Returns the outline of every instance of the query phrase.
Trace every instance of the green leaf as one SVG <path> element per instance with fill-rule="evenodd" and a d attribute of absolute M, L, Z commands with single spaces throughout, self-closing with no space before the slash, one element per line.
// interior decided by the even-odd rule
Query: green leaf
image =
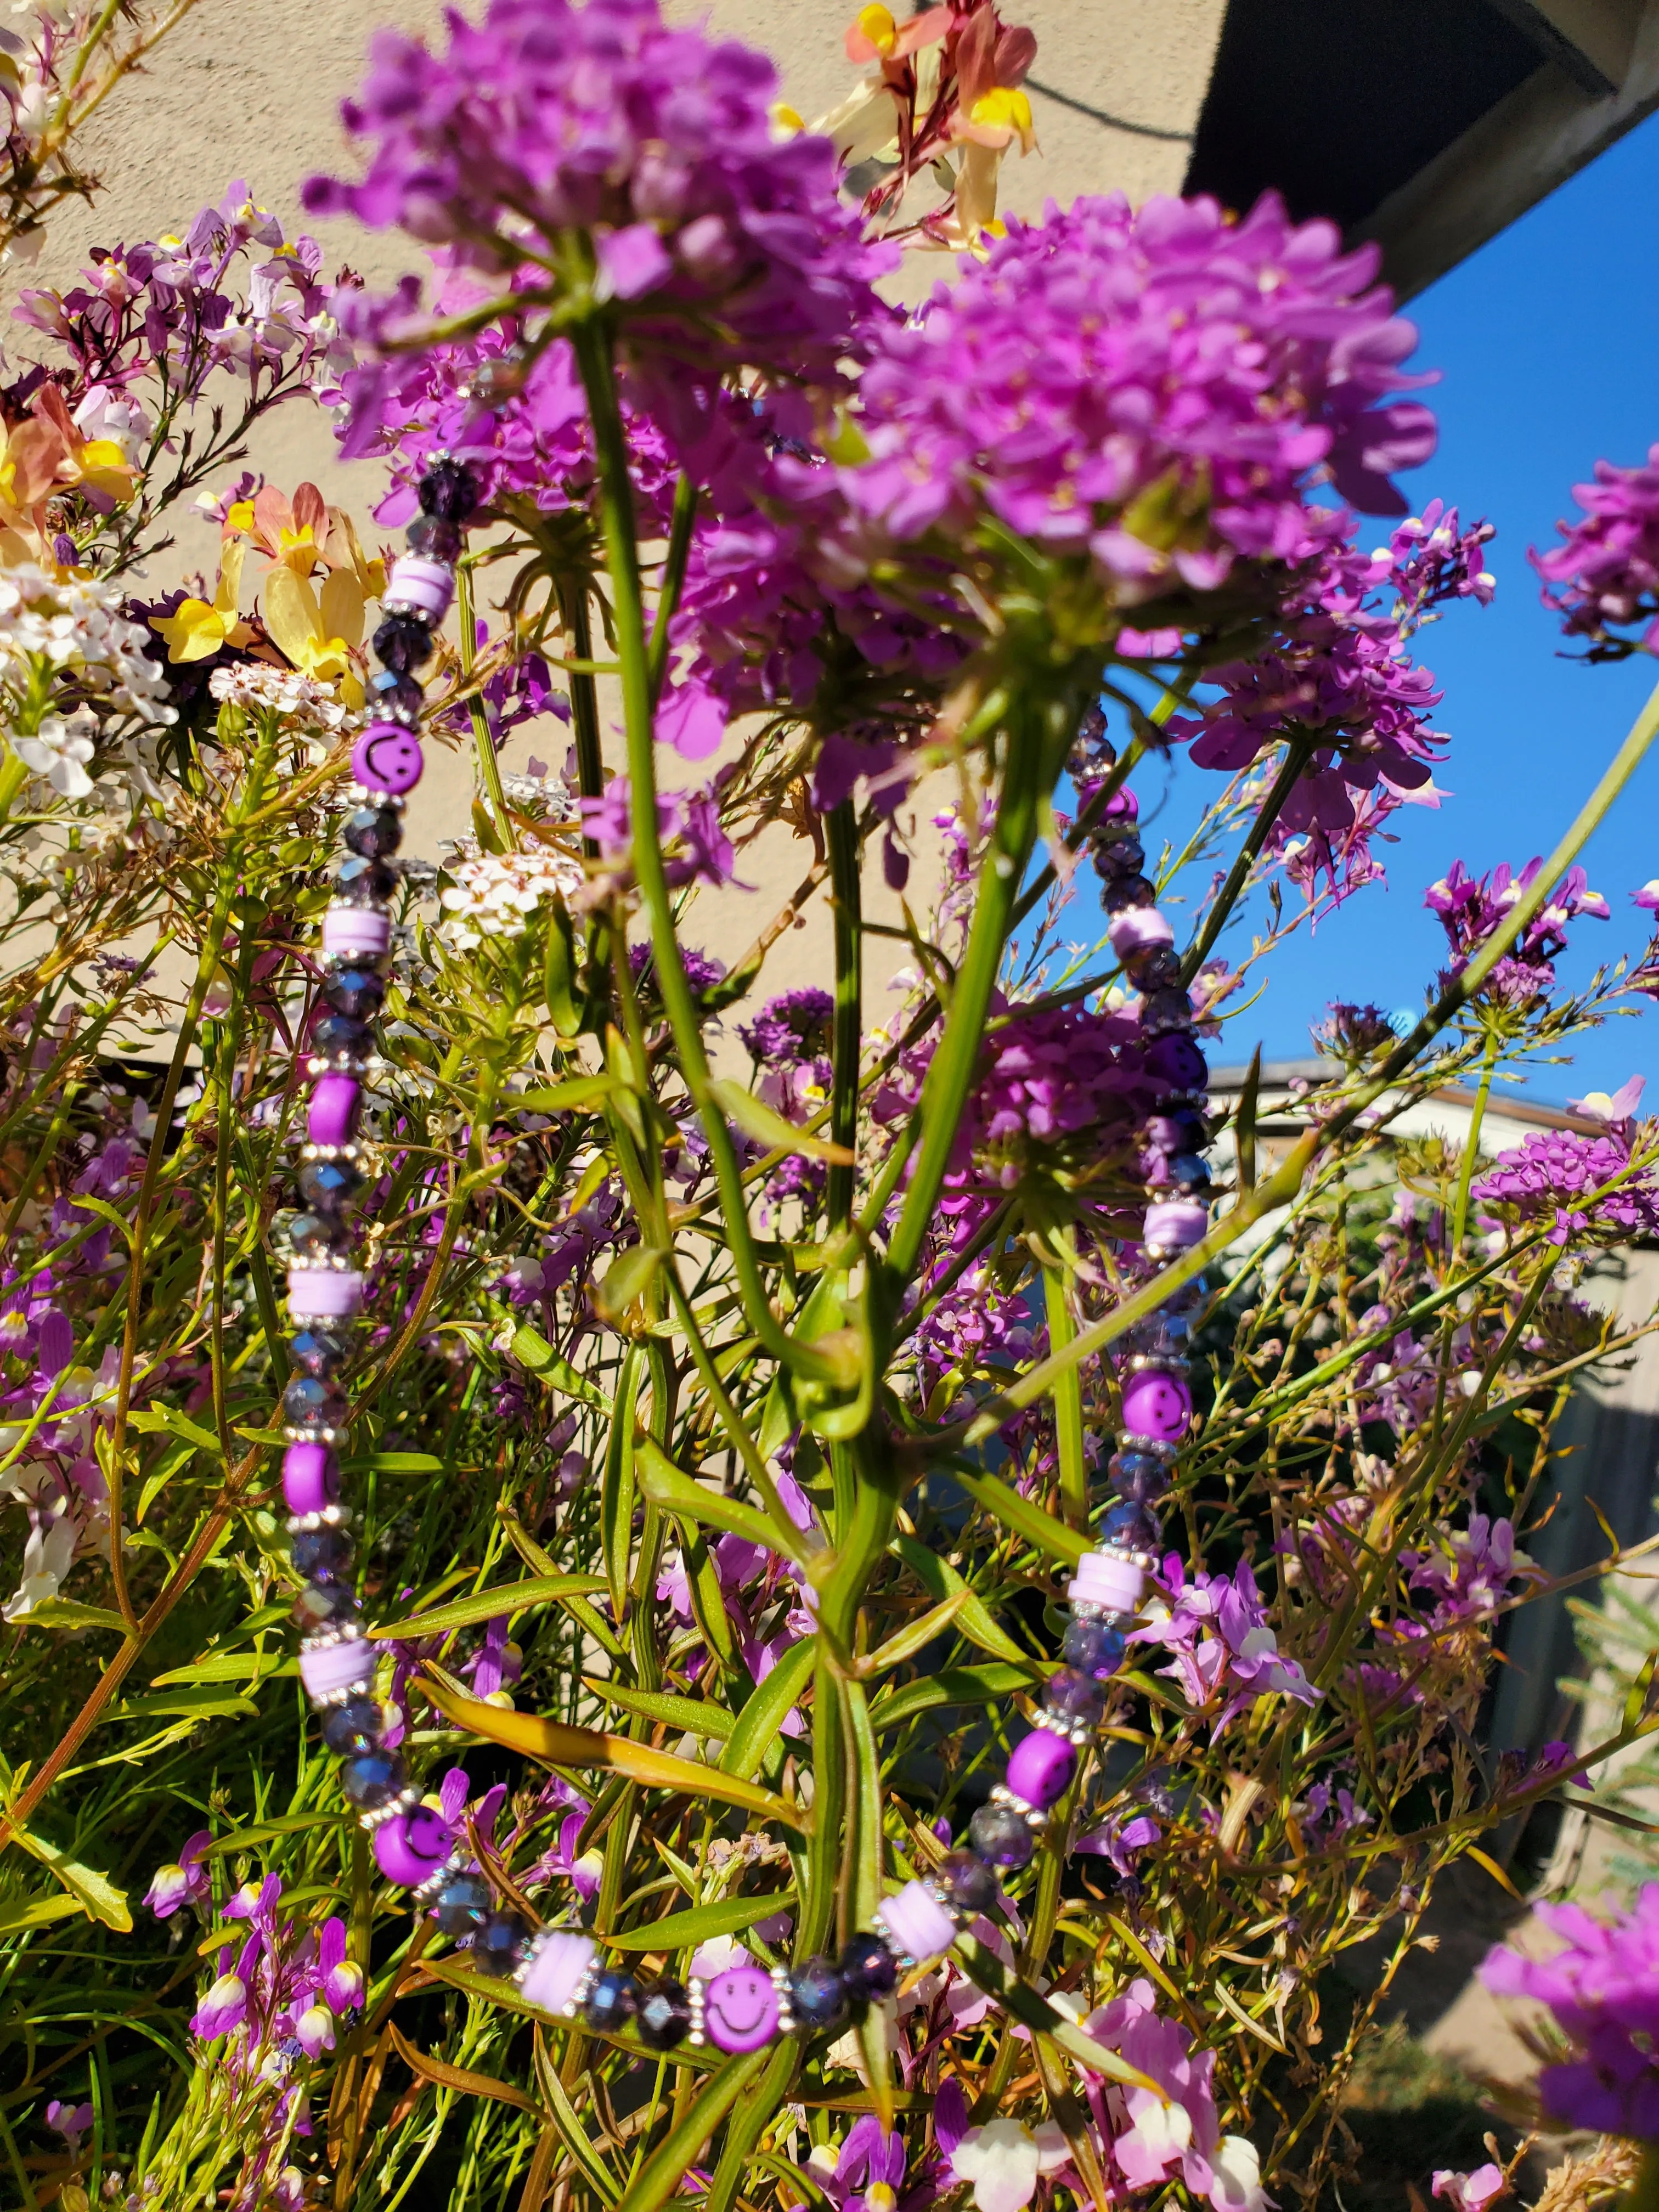
<path fill-rule="evenodd" d="M 717 1936 L 741 1932 L 781 1910 L 795 1911 L 799 1903 L 793 1888 L 769 1895 L 724 1899 L 669 1914 L 663 1918 L 626 1931 L 609 1935 L 605 1941 L 611 1947 L 626 1950 L 667 1952 L 696 1945 Z"/>
<path fill-rule="evenodd" d="M 610 1425 L 601 1485 L 600 1513 L 604 1559 L 613 1618 L 619 1622 L 626 1618 L 629 1592 L 629 1565 L 636 1486 L 635 1421 L 643 1358 L 639 1346 L 630 1346 L 625 1354 L 617 1385 L 615 1414 Z"/>
<path fill-rule="evenodd" d="M 959 1590 L 968 1594 L 957 1618 L 957 1626 L 965 1638 L 992 1656 L 1024 1666 L 1030 1663 L 1030 1656 L 997 1623 L 982 1599 L 968 1589 L 967 1583 L 949 1561 L 914 1538 L 900 1534 L 892 1547 L 931 1595 L 939 1599 L 951 1595 Z"/>
<path fill-rule="evenodd" d="M 878 1732 L 900 1725 L 921 1712 L 947 1705 L 990 1703 L 1033 1687 L 1042 1670 L 1033 1662 L 1020 1668 L 996 1662 L 942 1670 L 939 1674 L 904 1685 L 872 1706 L 872 1723 Z"/>
<path fill-rule="evenodd" d="M 604 1679 L 584 1675 L 584 1685 L 617 1709 L 710 1740 L 726 1741 L 737 1724 L 730 1711 L 713 1701 L 666 1692 L 641 1691 Z"/>
<path fill-rule="evenodd" d="M 550 1346 L 534 1328 L 525 1323 L 517 1329 L 510 1345 L 511 1356 L 521 1365 L 565 1395 L 605 1411 L 610 1411 L 611 1401 Z"/>
<path fill-rule="evenodd" d="M 544 2033 L 535 2037 L 533 2059 L 537 2081 L 556 2130 L 605 2203 L 614 2204 L 621 2194 L 620 2186 L 605 2166 L 597 2148 L 586 2132 L 556 2069 L 550 2061 Z"/>
<path fill-rule="evenodd" d="M 777 1738 L 784 1718 L 798 1700 L 811 1678 L 816 1662 L 816 1638 L 809 1637 L 786 1650 L 745 1703 L 719 1762 L 723 1772 L 750 1780 L 758 1772 L 769 1748 Z"/>
<path fill-rule="evenodd" d="M 604 1577 L 556 1575 L 525 1580 L 479 1591 L 427 1613 L 401 1615 L 397 1620 L 367 1631 L 372 1639 L 444 1632 L 574 1596 L 586 1596 L 606 1589 Z"/>
<path fill-rule="evenodd" d="M 163 1405 L 131 1409 L 128 1418 L 130 1426 L 143 1432 L 164 1432 L 186 1440 L 199 1449 L 216 1457 L 222 1455 L 218 1436 L 175 1408 Z"/>
<path fill-rule="evenodd" d="M 126 1625 L 118 1613 L 56 1596 L 40 1601 L 26 1614 L 19 1615 L 13 1625 L 24 1628 L 40 1626 L 49 1628 L 100 1630 L 125 1637 Z"/>
<path fill-rule="evenodd" d="M 594 1307 L 602 1318 L 611 1322 L 620 1322 L 630 1308 L 647 1294 L 667 1255 L 662 1248 L 642 1243 L 623 1251 L 592 1291 Z"/>
<path fill-rule="evenodd" d="M 957 1461 L 951 1462 L 951 1475 L 969 1497 L 1007 1528 L 1049 1556 L 1074 1566 L 1091 1547 L 1091 1539 L 1085 1534 L 1070 1529 L 994 1476 L 969 1471 Z"/>
<path fill-rule="evenodd" d="M 763 2049 L 729 2061 L 710 2077 L 688 2106 L 682 2118 L 644 2166 L 627 2192 L 628 2212 L 658 2212 L 677 2191 L 684 2175 L 746 2087 L 767 2063 L 769 2053 Z"/>
<path fill-rule="evenodd" d="M 618 1087 L 616 1077 L 609 1073 L 596 1073 L 572 1079 L 554 1085 L 512 1094 L 511 1104 L 519 1109 L 538 1112 L 571 1111 L 599 1104 Z"/>
<path fill-rule="evenodd" d="M 744 1133 L 773 1150 L 839 1164 L 854 1164 L 856 1155 L 848 1148 L 816 1137 L 794 1125 L 739 1083 L 727 1079 L 715 1081 L 710 1087 L 714 1100 L 726 1117 Z"/>
<path fill-rule="evenodd" d="M 1148 2090 L 1167 2105 L 1169 2096 L 1160 2085 L 1088 2035 L 1005 1967 L 994 1953 L 965 1931 L 957 1936 L 952 1952 L 978 1988 L 997 2001 L 1014 2021 L 1048 2038 L 1091 2071 Z"/>
<path fill-rule="evenodd" d="M 80 1902 L 73 1894 L 51 1893 L 33 1898 L 18 1898 L 0 1901 L 0 1934 L 45 1925 L 82 1911 Z"/>
<path fill-rule="evenodd" d="M 860 1674 L 866 1679 L 879 1676 L 909 1658 L 944 1632 L 961 1610 L 969 1594 L 964 1589 L 947 1597 L 902 1627 L 860 1662 Z"/>
<path fill-rule="evenodd" d="M 807 1557 L 798 1531 L 790 1524 L 787 1529 L 765 1513 L 694 1480 L 670 1460 L 653 1437 L 642 1436 L 637 1441 L 635 1460 L 641 1489 L 649 1500 L 686 1518 L 732 1533 L 804 1566 Z"/>
<path fill-rule="evenodd" d="M 207 1655 L 187 1665 L 152 1677 L 151 1688 L 162 1689 L 179 1684 L 190 1685 L 241 1681 L 257 1676 L 261 1682 L 280 1674 L 297 1674 L 297 1658 L 281 1650 L 246 1651 Z"/>
<path fill-rule="evenodd" d="M 65 1852 L 25 1828 L 12 1824 L 13 1838 L 51 1872 L 88 1917 L 119 1932 L 130 1932 L 133 1923 L 125 1892 L 116 1888 L 106 1875 L 70 1857 Z"/>
<path fill-rule="evenodd" d="M 568 911 L 562 896 L 556 894 L 549 902 L 544 967 L 544 994 L 553 1028 L 558 1036 L 568 1040 L 580 1034 L 581 1017 L 574 985 L 576 964 L 574 933 Z"/>
<path fill-rule="evenodd" d="M 346 1472 L 434 1473 L 445 1471 L 447 1462 L 436 1456 L 427 1453 L 394 1451 L 373 1454 L 361 1458 L 349 1458 L 341 1462 Z"/>

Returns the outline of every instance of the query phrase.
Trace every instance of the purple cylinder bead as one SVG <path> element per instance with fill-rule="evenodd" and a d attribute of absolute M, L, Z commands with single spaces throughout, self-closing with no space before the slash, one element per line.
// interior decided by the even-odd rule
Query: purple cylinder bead
<path fill-rule="evenodd" d="M 913 1881 L 885 1899 L 878 1911 L 877 1918 L 899 1950 L 921 1964 L 943 1956 L 955 1939 L 956 1927 L 951 1917 L 920 1881 Z"/>
<path fill-rule="evenodd" d="M 574 1995 L 582 1978 L 599 1955 L 593 1940 L 580 1933 L 553 1930 L 543 1936 L 522 1975 L 520 1988 L 530 2002 L 551 2014 L 561 2013 Z"/>
<path fill-rule="evenodd" d="M 398 557 L 392 568 L 382 605 L 392 609 L 408 607 L 419 611 L 434 626 L 442 621 L 452 602 L 454 582 L 453 570 L 446 563 L 410 555 Z"/>
<path fill-rule="evenodd" d="M 1172 926 L 1154 907 L 1131 907 L 1118 914 L 1111 922 L 1108 934 L 1114 952 L 1121 960 L 1145 951 L 1173 945 L 1174 935 Z"/>
<path fill-rule="evenodd" d="M 362 1085 L 351 1076 L 331 1072 L 318 1078 L 310 1097 L 307 1115 L 308 1139 L 315 1145 L 336 1146 L 348 1143 L 356 1133 L 362 1097 Z"/>
<path fill-rule="evenodd" d="M 358 738 L 352 755 L 353 775 L 365 789 L 398 796 L 408 793 L 420 781 L 425 763 L 422 750 L 416 734 L 404 723 L 385 720 L 371 722 Z"/>
<path fill-rule="evenodd" d="M 1076 1771 L 1078 1752 L 1066 1739 L 1045 1728 L 1033 1730 L 1015 1747 L 1007 1769 L 1006 1787 L 1028 1805 L 1045 1810 L 1060 1799 Z"/>
<path fill-rule="evenodd" d="M 1115 1613 L 1133 1613 L 1137 1610 L 1146 1582 L 1143 1571 L 1124 1557 L 1104 1551 L 1091 1551 L 1080 1560 L 1066 1591 L 1073 1605 L 1089 1604 Z"/>
<path fill-rule="evenodd" d="M 288 1270 L 287 1295 L 290 1315 L 295 1320 L 337 1321 L 352 1316 L 362 1308 L 364 1279 L 360 1273 L 349 1269 L 295 1267 Z"/>
<path fill-rule="evenodd" d="M 1192 1414 L 1191 1394 L 1184 1377 L 1164 1370 L 1149 1369 L 1133 1376 L 1126 1386 L 1123 1401 L 1124 1427 L 1137 1435 L 1153 1437 L 1164 1442 L 1175 1442 L 1185 1433 Z"/>
<path fill-rule="evenodd" d="M 374 1855 L 382 1874 L 395 1887 L 412 1890 L 425 1881 L 447 1860 L 453 1844 L 453 1832 L 437 1812 L 422 1804 L 375 1828 L 373 1838 Z"/>
<path fill-rule="evenodd" d="M 341 1692 L 364 1687 L 373 1680 L 377 1656 L 374 1647 L 364 1638 L 357 1638 L 300 1650 L 299 1668 L 303 1686 L 313 1701 L 322 1701 Z"/>
<path fill-rule="evenodd" d="M 390 944 L 391 927 L 389 915 L 375 908 L 336 904 L 325 911 L 321 935 L 325 954 L 356 960 L 376 961 L 385 954 Z"/>
<path fill-rule="evenodd" d="M 1175 1200 L 1152 1204 L 1146 1211 L 1143 1234 L 1146 1243 L 1182 1249 L 1201 1241 L 1208 1228 L 1208 1206 L 1195 1201 Z"/>
<path fill-rule="evenodd" d="M 321 1443 L 307 1441 L 289 1443 L 283 1462 L 283 1482 L 285 1499 L 291 1515 L 301 1516 L 319 1512 L 337 1502 L 341 1486 L 338 1462 L 331 1448 Z"/>

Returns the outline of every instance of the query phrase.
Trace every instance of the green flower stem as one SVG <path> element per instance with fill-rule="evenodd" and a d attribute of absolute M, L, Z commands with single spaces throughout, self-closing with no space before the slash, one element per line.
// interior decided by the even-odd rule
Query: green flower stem
<path fill-rule="evenodd" d="M 929 1066 L 916 1112 L 921 1132 L 904 1205 L 890 1243 L 883 1273 L 892 1307 L 915 1274 L 933 1218 L 958 1125 L 974 1077 L 991 1000 L 1022 882 L 1036 838 L 1044 733 L 1030 717 L 1011 712 L 1007 726 L 1006 765 L 995 824 L 981 871 L 969 942 L 952 992 L 941 1038 Z"/>
<path fill-rule="evenodd" d="M 9 818 L 12 804 L 28 781 L 30 772 L 8 744 L 0 739 L 0 823 Z"/>
<path fill-rule="evenodd" d="M 832 1091 L 830 1131 L 831 1142 L 850 1152 L 856 1147 L 861 1030 L 861 891 L 859 841 L 852 800 L 847 799 L 830 811 L 828 823 L 828 842 L 832 871 L 834 940 L 836 970 Z M 828 1233 L 832 1238 L 849 1223 L 854 1189 L 855 1164 L 836 1162 L 830 1164 L 827 1179 Z"/>
<path fill-rule="evenodd" d="M 592 673 L 584 669 L 569 672 L 568 684 L 580 795 L 597 799 L 603 794 L 605 778 L 595 682 Z M 587 585 L 585 579 L 561 580 L 556 589 L 562 627 L 574 648 L 575 658 L 585 664 L 592 661 L 592 637 Z M 598 856 L 595 841 L 584 837 L 584 851 L 590 858 Z"/>
<path fill-rule="evenodd" d="M 1646 2144 L 1643 2146 L 1642 2160 L 1636 2178 L 1620 2201 L 1620 2212 L 1659 2212 L 1659 2144 Z"/>
<path fill-rule="evenodd" d="M 483 700 L 475 694 L 469 702 L 479 775 L 488 798 L 494 825 L 507 850 L 516 850 L 517 843 L 501 781 L 498 756 Z M 460 665 L 465 678 L 471 679 L 477 659 L 476 623 L 471 565 L 465 559 L 457 564 L 456 577 Z"/>
<path fill-rule="evenodd" d="M 683 591 L 696 513 L 696 492 L 690 478 L 683 473 L 677 481 L 669 542 L 665 561 L 649 645 L 647 665 L 651 696 L 653 705 L 660 695 L 671 645 L 670 629 Z"/>
<path fill-rule="evenodd" d="M 1235 905 L 1246 889 L 1252 870 L 1267 836 L 1311 756 L 1315 741 L 1305 734 L 1291 738 L 1279 768 L 1208 915 L 1182 961 L 1180 981 L 1188 987 L 1216 941 Z"/>
<path fill-rule="evenodd" d="M 1304 1134 L 1273 1175 L 1255 1187 L 1204 1239 L 1137 1292 L 988 1402 L 971 1421 L 938 1433 L 931 1449 L 947 1451 L 982 1442 L 1018 1411 L 1046 1397 L 1064 1372 L 1104 1349 L 1138 1321 L 1163 1305 L 1174 1290 L 1203 1273 L 1255 1223 L 1293 1200 L 1315 1160 L 1390 1090 L 1430 1042 L 1458 1015 L 1524 931 L 1629 781 L 1659 733 L 1659 684 L 1656 686 L 1619 750 L 1531 887 L 1461 975 L 1454 978 L 1378 1072 L 1322 1126 Z"/>
<path fill-rule="evenodd" d="M 1448 1251 L 1449 1266 L 1455 1268 L 1466 1231 L 1469 1193 L 1478 1152 L 1480 1137 L 1500 1046 L 1500 1039 L 1495 1026 L 1488 1030 L 1481 1070 L 1459 1173 Z"/>
<path fill-rule="evenodd" d="M 1068 1369 L 1056 1383 L 1054 1399 L 1060 1494 L 1067 1525 L 1086 1530 L 1088 1517 L 1088 1474 L 1084 1453 L 1083 1412 L 1080 1376 L 1076 1368 Z M 1044 1267 L 1043 1282 L 1050 1346 L 1056 1351 L 1069 1344 L 1075 1334 L 1066 1274 L 1060 1268 Z"/>
<path fill-rule="evenodd" d="M 649 920 L 659 988 L 680 1058 L 680 1069 L 703 1125 L 724 1207 L 724 1224 L 745 1314 L 769 1354 L 790 1367 L 827 1380 L 835 1376 L 834 1364 L 788 1336 L 771 1309 L 748 1219 L 740 1170 L 724 1114 L 715 1100 L 694 999 L 687 981 L 676 933 L 672 903 L 657 827 L 654 739 L 648 660 L 630 478 L 608 340 L 597 323 L 578 325 L 573 340 L 592 418 L 599 463 L 601 512 L 621 670 L 634 835 L 633 866 Z"/>

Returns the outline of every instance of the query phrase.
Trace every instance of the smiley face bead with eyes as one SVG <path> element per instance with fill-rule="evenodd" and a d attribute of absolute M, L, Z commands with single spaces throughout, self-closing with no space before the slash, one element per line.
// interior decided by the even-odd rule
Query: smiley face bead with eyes
<path fill-rule="evenodd" d="M 713 1977 L 706 1985 L 704 1996 L 704 2031 L 709 2042 L 724 2052 L 738 2054 L 757 2051 L 773 2039 L 779 2032 L 778 1996 L 770 1977 L 762 1967 L 754 1965 L 732 1967 Z"/>
<path fill-rule="evenodd" d="M 400 796 L 412 789 L 421 778 L 423 768 L 423 753 L 416 735 L 403 724 L 380 720 L 370 725 L 359 738 L 352 756 L 353 774 L 366 789 Z"/>

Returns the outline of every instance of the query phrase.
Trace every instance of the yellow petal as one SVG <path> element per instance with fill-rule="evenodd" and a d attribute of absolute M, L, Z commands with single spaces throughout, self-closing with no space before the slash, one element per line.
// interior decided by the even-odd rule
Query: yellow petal
<path fill-rule="evenodd" d="M 254 508 L 252 500 L 243 500 L 234 503 L 227 511 L 225 527 L 228 532 L 245 532 L 252 530 L 254 521 Z"/>
<path fill-rule="evenodd" d="M 309 581 L 289 567 L 279 565 L 270 571 L 264 583 L 264 605 L 265 625 L 277 647 L 296 667 L 306 668 L 323 628 L 316 594 Z"/>
<path fill-rule="evenodd" d="M 321 624 L 325 635 L 355 647 L 361 644 L 363 636 L 365 598 L 362 586 L 353 572 L 343 568 L 332 571 L 323 585 L 320 598 Z"/>
<path fill-rule="evenodd" d="M 872 3 L 860 9 L 855 20 L 857 27 L 879 55 L 891 55 L 897 40 L 897 29 L 894 16 L 886 6 Z"/>
<path fill-rule="evenodd" d="M 211 657 L 225 641 L 226 624 L 216 609 L 199 599 L 189 598 L 183 601 L 173 616 L 158 618 L 151 627 L 168 643 L 168 661 L 174 665 Z"/>
<path fill-rule="evenodd" d="M 241 576 L 246 551 L 246 544 L 240 539 L 225 544 L 222 550 L 219 577 L 213 604 L 221 613 L 234 619 L 238 611 Z"/>

